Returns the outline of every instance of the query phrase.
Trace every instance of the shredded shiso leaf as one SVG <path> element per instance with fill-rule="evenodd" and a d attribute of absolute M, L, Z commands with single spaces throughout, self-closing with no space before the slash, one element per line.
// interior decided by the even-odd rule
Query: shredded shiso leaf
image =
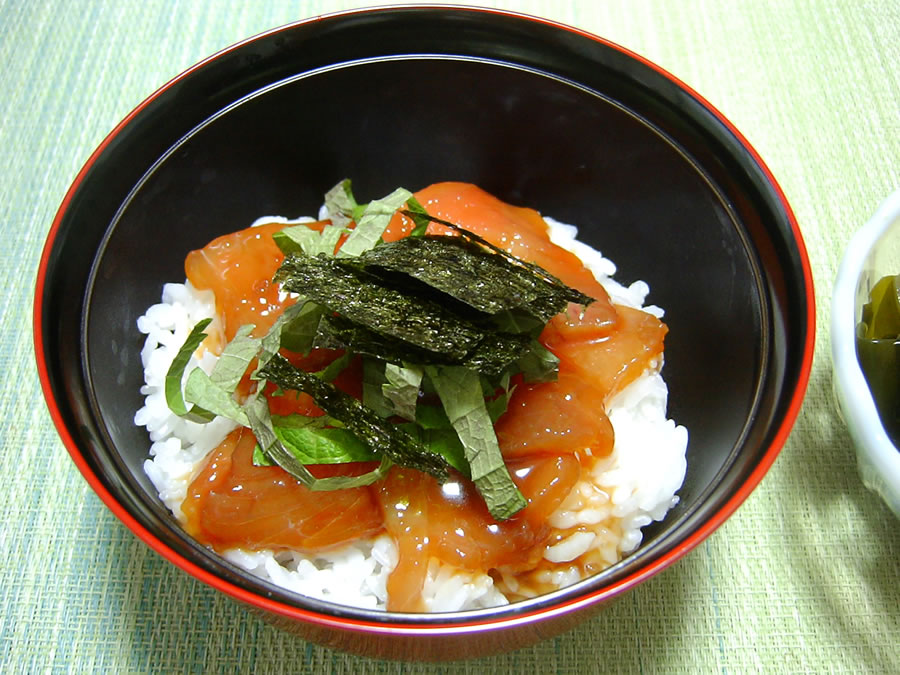
<path fill-rule="evenodd" d="M 199 347 L 206 337 L 205 329 L 211 323 L 212 319 L 204 319 L 195 325 L 171 363 L 166 376 L 164 389 L 167 404 L 171 411 L 177 415 L 200 422 L 213 418 L 205 412 L 198 409 L 188 409 L 182 392 L 182 381 L 185 371 L 193 354 Z"/>
<path fill-rule="evenodd" d="M 428 367 L 428 373 L 449 419 L 463 446 L 466 459 L 469 465 L 471 478 L 495 519 L 506 520 L 527 505 L 526 500 L 509 478 L 485 402 L 479 375 L 466 367 L 450 366 L 446 367 Z M 499 464 L 496 457 L 501 457 Z"/>
<path fill-rule="evenodd" d="M 338 476 L 327 478 L 315 478 L 307 467 L 305 462 L 282 443 L 270 417 L 267 404 L 264 398 L 258 397 L 248 402 L 247 413 L 251 430 L 259 444 L 253 456 L 262 455 L 261 464 L 267 464 L 269 459 L 314 491 L 328 491 L 336 489 L 348 489 L 371 484 L 384 477 L 393 463 L 386 454 L 382 454 L 379 466 L 370 472 L 357 476 Z M 356 461 L 344 459 L 343 462 Z"/>
<path fill-rule="evenodd" d="M 347 320 L 340 316 L 328 315 L 322 317 L 313 343 L 316 348 L 347 349 L 362 355 L 375 357 L 394 364 L 409 362 L 424 365 L 464 365 L 488 376 L 498 375 L 516 361 L 542 363 L 556 358 L 547 349 L 526 335 L 496 331 L 485 335 L 471 346 L 468 352 L 451 353 L 432 351 L 390 336 L 382 335 L 365 327 Z"/>
<path fill-rule="evenodd" d="M 495 520 L 508 519 L 528 504 L 506 469 L 493 426 L 506 409 L 514 388 L 511 377 L 519 374 L 527 381 L 551 381 L 557 376 L 558 359 L 536 340 L 548 320 L 572 303 L 586 305 L 594 300 L 567 286 L 538 266 L 519 260 L 472 233 L 428 214 L 407 189 L 399 188 L 382 199 L 358 205 L 348 179 L 326 192 L 325 203 L 331 222 L 317 232 L 304 225 L 286 228 L 273 236 L 286 258 L 273 279 L 286 291 L 300 295 L 263 338 L 250 337 L 253 326 L 242 326 L 209 375 L 197 367 L 184 376 L 191 357 L 203 340 L 208 320 L 197 324 L 175 358 L 166 379 L 166 400 L 172 412 L 202 423 L 221 415 L 251 429 L 257 440 L 253 463 L 279 466 L 313 490 L 342 489 L 370 484 L 384 477 L 393 464 L 414 468 L 446 482 L 451 468 L 472 480 Z M 267 381 L 276 387 L 275 396 L 291 389 L 309 394 L 325 416 L 271 416 L 264 392 Z M 343 349 L 343 354 L 317 373 L 301 371 L 279 352 L 284 349 L 304 356 L 316 348 Z M 316 479 L 307 466 L 379 461 L 378 467 L 361 475 Z M 357 400 L 331 383 L 355 359 L 362 359 L 362 400 Z M 381 237 L 397 212 L 414 220 L 411 236 L 386 244 Z M 241 402 L 234 392 L 247 371 L 257 383 L 256 391 Z M 452 228 L 456 235 L 427 235 L 430 221 Z"/>

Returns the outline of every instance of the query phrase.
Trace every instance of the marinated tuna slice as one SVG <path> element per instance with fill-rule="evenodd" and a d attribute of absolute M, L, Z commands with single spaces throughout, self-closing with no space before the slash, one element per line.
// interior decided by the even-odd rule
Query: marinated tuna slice
<path fill-rule="evenodd" d="M 231 340 L 240 326 L 254 323 L 253 336 L 263 336 L 288 304 L 294 302 L 279 293 L 279 287 L 270 281 L 284 257 L 272 238 L 274 233 L 286 227 L 285 223 L 273 223 L 243 230 L 217 238 L 201 249 L 190 252 L 185 261 L 186 277 L 196 289 L 214 291 L 218 315 L 221 319 L 226 343 Z"/>
<path fill-rule="evenodd" d="M 280 468 L 254 466 L 251 460 L 256 441 L 249 429 L 239 429 L 232 432 L 211 454 L 206 464 L 189 486 L 182 510 L 187 518 L 186 530 L 201 542 L 221 551 L 232 548 L 282 550 L 287 549 L 308 552 L 324 550 L 373 536 L 383 529 L 381 512 L 369 488 L 365 487 L 314 493 Z M 366 465 L 323 465 L 316 467 L 317 477 L 358 474 L 372 467 Z"/>
<path fill-rule="evenodd" d="M 422 590 L 430 557 L 470 571 L 487 571 L 501 567 L 533 566 L 542 556 L 544 538 L 549 534 L 548 517 L 560 504 L 580 477 L 581 465 L 574 455 L 546 455 L 511 458 L 507 464 L 514 481 L 529 503 L 524 509 L 508 520 L 496 523 L 471 482 L 460 478 L 441 485 L 427 474 L 395 467 L 379 487 L 377 496 L 384 514 L 385 527 L 398 543 L 400 561 L 388 580 L 389 609 L 395 611 L 422 611 Z"/>
<path fill-rule="evenodd" d="M 593 336 L 586 330 L 585 339 L 569 339 L 568 328 L 561 329 L 559 317 L 555 317 L 544 330 L 540 339 L 542 343 L 587 382 L 600 391 L 606 392 L 606 399 L 620 391 L 649 368 L 655 366 L 663 353 L 664 338 L 668 330 L 665 324 L 649 313 L 628 307 L 615 306 L 619 317 L 615 331 L 603 336 Z"/>
<path fill-rule="evenodd" d="M 506 459 L 538 453 L 574 453 L 586 464 L 590 464 L 590 460 L 605 456 L 612 450 L 614 439 L 613 429 L 604 409 L 605 392 L 590 385 L 573 370 L 566 366 L 561 368 L 558 379 L 553 382 L 520 385 L 515 389 L 505 413 L 498 421 L 495 428 L 502 453 Z"/>
<path fill-rule="evenodd" d="M 551 319 L 547 331 L 553 331 L 557 339 L 569 342 L 594 341 L 605 338 L 615 331 L 619 323 L 619 313 L 606 295 L 585 307 L 576 304 L 570 303 L 567 309 Z"/>

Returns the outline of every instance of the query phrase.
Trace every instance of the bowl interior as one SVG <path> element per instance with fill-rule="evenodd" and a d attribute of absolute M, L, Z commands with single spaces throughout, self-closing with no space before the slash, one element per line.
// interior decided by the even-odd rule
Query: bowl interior
<path fill-rule="evenodd" d="M 437 9 L 351 14 L 314 28 L 302 23 L 233 48 L 155 95 L 106 143 L 64 205 L 48 262 L 41 309 L 45 328 L 41 335 L 50 381 L 64 421 L 89 467 L 137 521 L 173 551 L 232 583 L 297 606 L 383 621 L 386 615 L 331 607 L 254 581 L 187 538 L 160 503 L 142 468 L 150 444 L 144 429 L 133 426 L 133 413 L 142 405 L 141 337 L 134 320 L 159 298 L 163 282 L 184 280 L 184 254 L 221 234 L 248 226 L 258 215 L 315 215 L 325 189 L 349 176 L 361 200 L 380 196 L 401 185 L 414 190 L 440 180 L 472 181 L 502 199 L 579 226 L 580 238 L 617 263 L 619 282 L 648 281 L 651 302 L 665 308 L 668 328 L 664 374 L 670 390 L 669 415 L 689 429 L 688 469 L 679 504 L 662 523 L 646 528 L 643 546 L 619 565 L 569 590 L 525 604 L 536 608 L 624 579 L 690 542 L 694 532 L 740 492 L 759 466 L 775 458 L 771 450 L 807 366 L 810 291 L 789 216 L 778 193 L 741 139 L 700 101 L 653 67 L 605 43 L 548 24 L 496 14 Z M 312 61 L 309 53 L 325 36 L 329 46 Z M 502 615 L 523 610 L 515 607 L 482 611 Z"/>

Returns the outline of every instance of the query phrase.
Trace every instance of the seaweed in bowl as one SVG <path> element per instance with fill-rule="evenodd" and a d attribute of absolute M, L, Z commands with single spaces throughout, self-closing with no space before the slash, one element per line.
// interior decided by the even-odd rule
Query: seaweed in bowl
<path fill-rule="evenodd" d="M 746 498 L 774 460 L 796 417 L 809 373 L 814 323 L 811 276 L 802 240 L 787 203 L 764 164 L 737 131 L 703 99 L 653 64 L 599 38 L 537 19 L 488 10 L 431 7 L 357 11 L 286 26 L 230 48 L 192 69 L 150 97 L 99 148 L 75 181 L 52 226 L 41 265 L 35 304 L 35 342 L 40 374 L 52 416 L 75 463 L 106 504 L 144 541 L 180 568 L 309 638 L 353 651 L 399 658 L 457 658 L 511 649 L 569 628 L 615 597 L 670 565 L 714 531 Z M 351 174 L 365 203 L 401 185 L 417 187 L 452 179 L 476 184 L 505 202 L 523 204 L 579 227 L 579 238 L 616 262 L 619 280 L 646 279 L 656 304 L 666 309 L 666 365 L 670 416 L 690 430 L 691 439 L 679 502 L 664 521 L 644 528 L 641 546 L 610 568 L 563 589 L 503 606 L 429 615 L 353 608 L 285 591 L 209 551 L 177 524 L 143 469 L 151 441 L 132 419 L 142 404 L 141 338 L 134 320 L 159 299 L 160 283 L 184 278 L 184 253 L 246 226 L 261 214 L 313 214 L 336 179 Z M 339 94 L 363 90 L 378 91 L 360 110 Z M 446 97 L 447 87 L 467 95 Z"/>
<path fill-rule="evenodd" d="M 882 497 L 894 514 L 900 517 L 900 451 L 897 444 L 897 374 L 900 343 L 897 338 L 898 322 L 897 273 L 900 268 L 900 192 L 895 192 L 886 199 L 849 242 L 835 280 L 831 311 L 831 346 L 834 371 L 834 391 L 838 412 L 846 423 L 857 454 L 859 472 L 864 484 Z"/>

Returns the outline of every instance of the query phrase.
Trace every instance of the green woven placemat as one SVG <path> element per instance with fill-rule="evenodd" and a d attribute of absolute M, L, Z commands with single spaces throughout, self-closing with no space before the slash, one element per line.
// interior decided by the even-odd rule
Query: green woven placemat
<path fill-rule="evenodd" d="M 689 556 L 571 633 L 513 653 L 479 661 L 417 666 L 374 661 L 320 648 L 274 629 L 164 562 L 133 537 L 93 495 L 66 454 L 45 410 L 35 372 L 31 342 L 32 282 L 45 235 L 66 189 L 97 144 L 137 103 L 178 72 L 230 43 L 288 21 L 365 3 L 305 2 L 279 4 L 216 2 L 31 2 L 0 0 L 0 162 L 0 264 L 2 329 L 0 333 L 0 419 L 5 420 L 0 466 L 4 500 L 0 541 L 3 582 L 0 592 L 0 672 L 72 671 L 77 672 L 485 672 L 900 672 L 900 522 L 860 484 L 847 434 L 832 409 L 828 333 L 830 287 L 843 248 L 853 231 L 900 182 L 900 6 L 896 2 L 711 0 L 482 2 L 560 20 L 611 39 L 655 61 L 694 87 L 735 123 L 768 163 L 796 212 L 812 261 L 818 307 L 816 360 L 804 408 L 778 462 L 737 514 Z"/>

